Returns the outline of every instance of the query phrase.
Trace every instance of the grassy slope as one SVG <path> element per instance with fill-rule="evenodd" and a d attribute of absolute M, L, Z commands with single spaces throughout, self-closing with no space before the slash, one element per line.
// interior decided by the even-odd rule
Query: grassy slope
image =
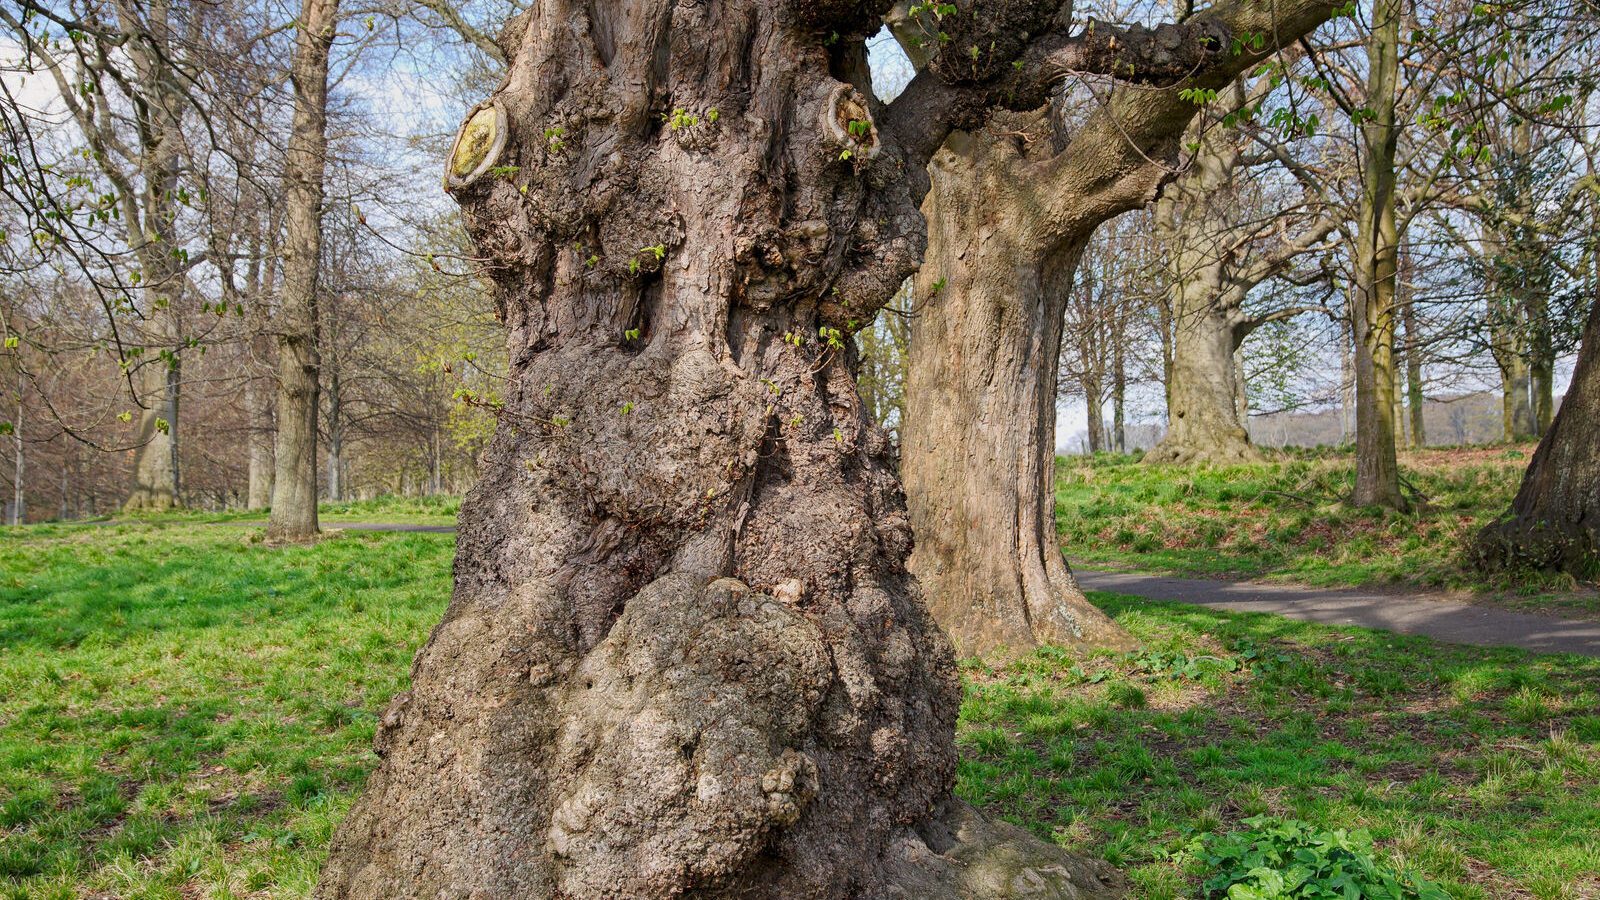
<path fill-rule="evenodd" d="M 449 596 L 450 535 L 350 533 L 312 547 L 268 549 L 229 529 L 178 526 L 37 527 L 0 534 L 0 897 L 304 897 L 330 834 L 368 769 L 375 714 L 406 679 L 407 663 Z M 999 672 L 970 666 L 962 726 L 961 793 L 1040 832 L 1128 868 L 1149 898 L 1178 896 L 1195 882 L 1180 851 L 1187 835 L 1224 828 L 1259 810 L 1290 813 L 1327 827 L 1374 827 L 1386 852 L 1448 883 L 1458 898 L 1579 897 L 1600 885 L 1600 663 L 1441 647 L 1429 642 L 1103 596 L 1096 598 L 1156 652 L 1076 661 L 1044 652 Z"/>
<path fill-rule="evenodd" d="M 1143 466 L 1132 456 L 1103 455 L 1092 459 L 1058 459 L 1057 518 L 1065 550 L 1075 562 L 1202 576 L 1288 579 L 1321 586 L 1391 583 L 1520 594 L 1532 605 L 1572 607 L 1568 611 L 1600 611 L 1592 591 L 1564 597 L 1545 596 L 1575 587 L 1566 577 L 1522 575 L 1489 579 L 1463 559 L 1464 540 L 1508 508 L 1533 447 L 1436 450 L 1402 455 L 1403 476 L 1427 500 L 1408 514 L 1347 507 L 1341 501 L 1353 484 L 1353 458 L 1345 451 L 1317 451 L 1280 455 L 1260 464 L 1216 468 Z"/>

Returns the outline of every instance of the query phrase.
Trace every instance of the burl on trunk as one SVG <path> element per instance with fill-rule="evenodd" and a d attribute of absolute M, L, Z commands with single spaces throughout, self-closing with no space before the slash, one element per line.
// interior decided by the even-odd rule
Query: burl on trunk
<path fill-rule="evenodd" d="M 1163 63 L 1139 70 L 1175 78 L 1228 45 L 1226 31 L 1201 23 L 1158 35 L 1105 28 L 1074 39 L 1052 32 L 1055 4 L 1017 4 L 951 25 L 957 41 L 999 48 L 994 61 L 952 63 L 885 108 L 869 95 L 864 45 L 888 4 L 771 0 L 542 1 L 506 31 L 507 80 L 464 124 L 446 173 L 508 326 L 512 377 L 481 480 L 462 508 L 452 604 L 413 664 L 412 686 L 385 711 L 375 744 L 383 761 L 337 834 L 316 895 L 323 898 L 702 897 L 865 898 L 1105 897 L 1118 892 L 1115 876 L 1011 827 L 988 822 L 951 798 L 959 689 L 949 644 L 929 616 L 905 567 L 912 536 L 885 435 L 866 415 L 849 370 L 850 330 L 864 326 L 916 265 L 926 241 L 919 211 L 926 161 L 955 125 L 976 123 L 998 101 L 1036 108 L 1063 65 L 1131 68 L 1123 49 L 1161 47 Z"/>

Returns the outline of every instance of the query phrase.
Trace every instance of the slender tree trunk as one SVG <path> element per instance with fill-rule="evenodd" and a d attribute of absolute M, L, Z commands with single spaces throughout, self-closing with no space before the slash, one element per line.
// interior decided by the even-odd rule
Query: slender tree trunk
<path fill-rule="evenodd" d="M 246 291 L 251 308 L 250 361 L 249 376 L 245 386 L 245 398 L 249 423 L 247 508 L 253 510 L 264 509 L 271 505 L 275 478 L 274 446 L 276 430 L 274 424 L 275 380 L 268 373 L 273 341 L 268 333 L 268 324 L 273 318 L 271 303 L 277 280 L 277 243 L 281 214 L 275 210 L 267 216 L 268 225 L 258 248 L 260 259 L 252 262 L 248 273 Z"/>
<path fill-rule="evenodd" d="M 14 452 L 13 481 L 13 495 L 10 525 L 22 525 L 26 521 L 25 502 L 25 462 L 23 437 L 25 413 L 24 399 L 25 393 L 25 377 L 20 370 L 17 376 L 16 412 L 12 432 Z"/>
<path fill-rule="evenodd" d="M 1103 386 L 1099 378 L 1085 377 L 1082 383 L 1086 407 L 1086 437 L 1089 453 L 1093 454 L 1105 451 L 1106 443 L 1102 398 L 1103 394 Z"/>
<path fill-rule="evenodd" d="M 338 369 L 336 365 L 329 370 L 327 396 L 328 400 L 327 419 L 328 444 L 327 457 L 329 500 L 337 502 L 346 499 L 347 488 L 344 477 L 344 426 L 342 386 Z"/>
<path fill-rule="evenodd" d="M 1113 449 L 1119 453 L 1126 453 L 1125 407 L 1126 385 L 1126 361 L 1125 357 L 1126 333 L 1124 328 L 1118 328 L 1113 349 L 1113 377 L 1112 394 L 1113 416 Z"/>
<path fill-rule="evenodd" d="M 1530 392 L 1532 432 L 1538 438 L 1546 434 L 1553 420 L 1554 410 L 1554 379 L 1555 357 L 1547 297 L 1541 292 L 1537 292 L 1530 300 L 1530 319 L 1534 326 L 1534 332 L 1530 342 L 1532 351 L 1529 362 Z"/>
<path fill-rule="evenodd" d="M 1392 394 L 1394 398 L 1394 404 L 1391 412 L 1396 440 L 1397 451 L 1401 446 L 1407 446 L 1408 438 L 1406 427 L 1408 423 L 1404 405 L 1405 395 L 1402 389 L 1403 367 L 1403 352 L 1399 344 L 1399 336 L 1397 331 L 1396 341 L 1395 364 L 1393 371 L 1394 383 L 1392 390 Z"/>
<path fill-rule="evenodd" d="M 1424 413 L 1425 400 L 1423 387 L 1422 346 L 1414 303 L 1408 298 L 1402 308 L 1402 316 L 1405 333 L 1405 367 L 1407 391 L 1407 403 L 1410 426 L 1410 445 L 1413 450 L 1422 450 L 1426 444 Z"/>
<path fill-rule="evenodd" d="M 1600 575 L 1600 302 L 1591 311 L 1573 378 L 1563 403 L 1534 455 L 1520 489 L 1506 517 L 1481 531 L 1473 547 L 1482 563 L 1494 566 L 1566 571 L 1584 579 Z"/>
<path fill-rule="evenodd" d="M 273 487 L 274 466 L 273 462 L 272 393 L 269 389 L 269 382 L 259 376 L 250 376 L 245 385 L 245 403 L 249 420 L 247 491 L 246 508 L 253 510 L 264 509 L 270 505 Z"/>
<path fill-rule="evenodd" d="M 870 320 L 917 263 L 921 228 L 901 142 L 879 146 L 876 103 L 843 80 L 866 55 L 859 29 L 841 23 L 837 50 L 823 44 L 841 7 L 735 0 L 715 5 L 656 1 L 591 5 L 548 0 L 507 29 L 508 78 L 459 134 L 447 174 L 507 325 L 511 368 L 502 419 L 460 515 L 453 599 L 413 666 L 410 687 L 383 713 L 375 744 L 382 761 L 334 837 L 316 897 L 847 898 L 1001 900 L 1023 884 L 1045 896 L 1109 897 L 1103 871 L 1019 830 L 989 823 L 952 799 L 959 687 L 951 647 L 924 607 L 904 564 L 913 540 L 887 435 L 871 421 L 848 370 L 848 332 Z"/>
<path fill-rule="evenodd" d="M 1130 647 L 1132 639 L 1085 599 L 1061 553 L 1054 512 L 1055 425 L 1058 367 L 1067 294 L 1083 243 L 1077 241 L 1046 261 L 1029 218 L 1029 196 L 1013 173 L 1022 160 L 1016 143 L 986 134 L 953 135 L 931 165 L 933 186 L 922 207 L 929 227 L 929 250 L 913 285 L 917 304 L 909 346 L 901 470 L 917 541 L 911 564 L 936 617 L 963 655 L 1023 652 L 1037 643 Z M 1041 115 L 1013 122 L 1017 131 L 1040 126 Z M 1101 445 L 1090 421 L 1091 449 Z M 1093 417 L 1098 394 L 1087 399 Z"/>
<path fill-rule="evenodd" d="M 1341 376 L 1339 394 L 1340 438 L 1341 445 L 1349 444 L 1354 430 L 1355 384 L 1354 363 L 1353 324 L 1348 318 L 1340 321 L 1340 372 Z M 1354 302 L 1353 296 L 1350 300 L 1353 313 Z"/>
<path fill-rule="evenodd" d="M 269 541 L 306 541 L 318 532 L 317 442 L 319 373 L 317 292 L 322 240 L 321 215 L 327 149 L 326 126 L 329 54 L 338 16 L 338 0 L 303 0 L 291 76 L 294 88 L 295 106 L 285 168 L 285 252 L 283 292 L 277 318 L 279 365 L 273 501 L 267 531 Z"/>
<path fill-rule="evenodd" d="M 1531 375 L 1526 358 L 1519 353 L 1506 353 L 1499 362 L 1502 381 L 1502 414 L 1504 439 L 1508 442 L 1517 442 L 1533 440 L 1536 426 L 1531 399 Z"/>
<path fill-rule="evenodd" d="M 1394 411 L 1396 396 L 1395 359 L 1395 322 L 1399 235 L 1395 203 L 1395 162 L 1399 128 L 1395 118 L 1401 10 L 1399 0 L 1376 0 L 1368 45 L 1367 109 L 1372 113 L 1362 124 L 1362 192 L 1358 225 L 1357 272 L 1354 309 L 1357 455 L 1356 485 L 1351 500 L 1354 505 L 1402 508 L 1407 504 L 1400 490 Z"/>

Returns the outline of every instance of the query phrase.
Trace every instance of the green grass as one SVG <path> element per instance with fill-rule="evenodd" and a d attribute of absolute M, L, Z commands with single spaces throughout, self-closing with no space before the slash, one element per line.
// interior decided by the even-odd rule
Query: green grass
<path fill-rule="evenodd" d="M 344 523 L 454 525 L 458 516 L 461 497 L 453 495 L 407 497 L 387 495 L 368 500 L 332 502 L 324 502 L 319 505 L 319 521 L 322 525 L 334 527 Z M 185 509 L 154 513 L 120 513 L 91 520 L 98 522 L 111 521 L 152 525 L 192 524 L 209 522 L 250 523 L 267 521 L 267 511 L 238 509 L 216 510 Z"/>
<path fill-rule="evenodd" d="M 1600 611 L 1600 602 L 1590 590 L 1563 597 L 1548 596 L 1577 587 L 1569 577 L 1525 573 L 1488 577 L 1465 559 L 1465 541 L 1508 508 L 1521 479 L 1531 447 L 1500 447 L 1459 450 L 1433 450 L 1402 456 L 1402 475 L 1420 501 L 1407 514 L 1343 504 L 1354 483 L 1353 456 L 1346 450 L 1307 451 L 1273 454 L 1263 463 L 1220 467 L 1145 466 L 1135 456 L 1103 454 L 1092 458 L 1057 459 L 1057 520 L 1064 548 L 1074 562 L 1207 577 L 1277 578 L 1321 586 L 1364 586 L 1394 584 L 1519 594 L 1531 605 L 1566 605 L 1575 611 Z"/>
<path fill-rule="evenodd" d="M 960 741 L 963 753 L 958 790 L 965 798 L 1071 848 L 1104 856 L 1130 873 L 1140 899 L 1193 897 L 1200 876 L 1190 843 L 1200 835 L 1238 828 L 1244 819 L 1263 814 L 1299 819 L 1325 829 L 1370 829 L 1390 863 L 1417 870 L 1458 898 L 1574 898 L 1595 896 L 1600 877 L 1600 661 L 1454 647 L 1369 631 L 1341 629 L 1098 594 L 1093 599 L 1142 640 L 1144 653 L 1081 660 L 1047 649 L 1000 670 L 969 662 Z"/>
<path fill-rule="evenodd" d="M 37 526 L 0 532 L 0 899 L 306 897 L 334 828 L 375 760 L 369 749 L 377 713 L 405 682 L 410 659 L 449 595 L 450 535 L 349 533 L 308 547 L 269 548 L 232 529 L 169 523 L 102 527 Z M 1320 827 L 1370 827 L 1386 860 L 1417 868 L 1461 898 L 1583 897 L 1600 882 L 1600 662 L 1445 647 L 1416 640 L 1101 595 L 1095 599 L 1147 643 L 1143 655 L 1078 658 L 1047 650 L 1001 670 L 967 665 L 958 790 L 967 798 L 1072 848 L 1105 856 L 1131 873 L 1141 898 L 1191 896 L 1201 877 L 1186 842 L 1263 812 L 1294 816 Z"/>
<path fill-rule="evenodd" d="M 451 535 L 354 533 L 310 547 L 266 548 L 235 530 L 189 525 L 100 527 L 36 526 L 0 536 L 0 898 L 306 896 L 330 833 L 370 766 L 375 715 L 406 679 L 409 660 L 448 599 Z"/>

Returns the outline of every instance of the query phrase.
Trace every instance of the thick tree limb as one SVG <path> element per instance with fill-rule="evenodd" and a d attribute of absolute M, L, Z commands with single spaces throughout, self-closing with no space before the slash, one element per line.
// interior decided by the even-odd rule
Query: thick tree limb
<path fill-rule="evenodd" d="M 1182 23 L 1166 23 L 1152 29 L 1141 26 L 1122 27 L 1094 21 L 1075 36 L 1049 32 L 1032 41 L 1001 77 L 981 83 L 953 82 L 947 74 L 952 65 L 938 62 L 956 50 L 946 47 L 888 107 L 882 128 L 907 151 L 909 160 L 926 162 L 951 130 L 977 128 L 993 107 L 1025 111 L 1044 105 L 1055 86 L 1069 74 L 1104 74 L 1132 84 L 1173 85 L 1226 59 L 1232 35 L 1225 22 L 1207 14 Z"/>

